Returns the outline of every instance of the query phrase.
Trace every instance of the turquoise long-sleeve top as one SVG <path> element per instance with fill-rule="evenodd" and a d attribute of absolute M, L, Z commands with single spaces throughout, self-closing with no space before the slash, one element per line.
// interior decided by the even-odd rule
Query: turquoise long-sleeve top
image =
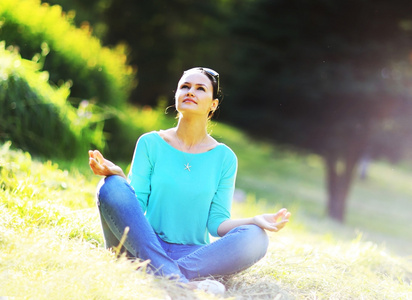
<path fill-rule="evenodd" d="M 237 170 L 237 158 L 233 151 L 223 143 L 219 143 L 215 148 L 203 153 L 193 154 L 180 151 L 169 144 L 156 132 L 151 132 L 141 136 L 137 141 L 128 178 L 131 185 L 134 189 L 138 200 L 150 224 L 162 240 L 171 243 L 193 245 L 201 245 L 209 243 L 209 233 L 213 236 L 218 236 L 217 229 L 222 222 L 230 218 L 230 213 Z M 188 163 L 191 167 L 189 172 L 185 167 Z"/>

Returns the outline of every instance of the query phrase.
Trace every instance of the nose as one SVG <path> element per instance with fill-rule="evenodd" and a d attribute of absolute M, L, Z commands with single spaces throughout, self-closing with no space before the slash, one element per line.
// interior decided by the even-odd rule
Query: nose
<path fill-rule="evenodd" d="M 193 87 L 191 88 L 187 91 L 186 95 L 190 96 L 194 96 L 194 91 L 193 90 L 194 88 Z"/>

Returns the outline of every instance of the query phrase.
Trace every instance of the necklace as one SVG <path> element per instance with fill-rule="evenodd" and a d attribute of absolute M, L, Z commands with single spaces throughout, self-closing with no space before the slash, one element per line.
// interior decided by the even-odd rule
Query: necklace
<path fill-rule="evenodd" d="M 186 162 L 188 163 L 184 164 L 184 170 L 186 170 L 190 172 L 192 170 L 189 168 L 193 167 L 190 165 L 190 161 L 187 158 L 185 154 L 187 152 L 185 152 L 183 147 L 181 141 L 177 135 L 177 132 L 175 132 L 176 138 L 180 147 Z M 207 134 L 201 141 L 199 144 L 199 145 L 207 138 Z"/>

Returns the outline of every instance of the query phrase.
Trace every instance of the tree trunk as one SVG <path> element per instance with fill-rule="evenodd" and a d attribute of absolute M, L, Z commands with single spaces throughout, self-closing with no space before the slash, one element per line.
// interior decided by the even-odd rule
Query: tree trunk
<path fill-rule="evenodd" d="M 346 200 L 349 192 L 353 177 L 354 170 L 356 166 L 359 156 L 353 153 L 347 155 L 343 158 L 339 158 L 338 155 L 332 154 L 325 155 L 327 189 L 328 195 L 328 201 L 327 210 L 328 216 L 337 221 L 343 224 L 346 210 Z"/>

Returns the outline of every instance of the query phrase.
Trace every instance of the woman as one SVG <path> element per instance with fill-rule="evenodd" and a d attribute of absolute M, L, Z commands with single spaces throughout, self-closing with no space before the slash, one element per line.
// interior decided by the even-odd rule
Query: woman
<path fill-rule="evenodd" d="M 130 172 L 127 178 L 120 167 L 105 159 L 99 151 L 89 151 L 89 164 L 95 174 L 105 176 L 100 185 L 98 193 L 98 204 L 106 247 L 110 248 L 118 245 L 126 227 L 130 227 L 124 246 L 130 255 L 145 260 L 150 260 L 150 268 L 157 274 L 177 279 L 191 288 L 213 289 L 217 292 L 224 292 L 224 286 L 215 281 L 190 281 L 205 277 L 232 274 L 248 268 L 262 258 L 266 253 L 268 245 L 268 238 L 264 230 L 277 231 L 283 228 L 289 219 L 290 214 L 285 208 L 273 214 L 263 214 L 251 218 L 230 220 L 230 210 L 237 169 L 237 158 L 230 148 L 218 142 L 207 133 L 207 123 L 218 107 L 220 91 L 218 73 L 210 69 L 198 67 L 185 71 L 179 81 L 175 95 L 175 105 L 180 117 L 176 128 L 147 133 L 139 138 L 134 153 Z M 210 235 L 221 238 L 212 243 L 208 240 Z"/>

